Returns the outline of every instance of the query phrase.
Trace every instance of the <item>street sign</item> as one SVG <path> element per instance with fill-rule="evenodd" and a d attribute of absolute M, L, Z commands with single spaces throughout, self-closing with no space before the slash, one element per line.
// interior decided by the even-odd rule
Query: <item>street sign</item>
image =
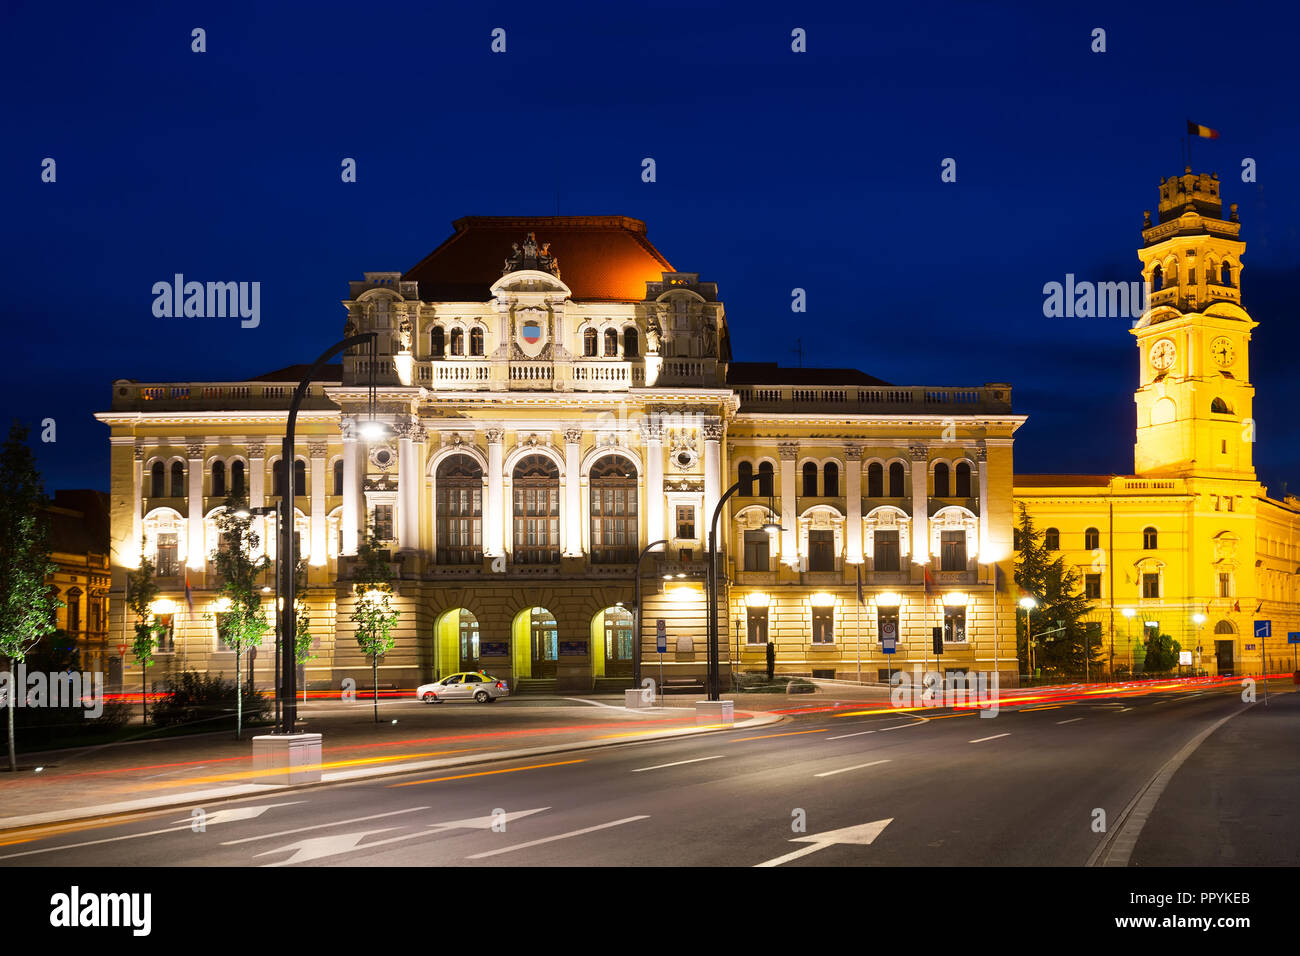
<path fill-rule="evenodd" d="M 666 619 L 657 619 L 656 629 L 657 633 L 657 652 L 661 654 L 665 653 L 667 649 L 666 626 Z"/>
<path fill-rule="evenodd" d="M 1254 636 L 1258 638 L 1266 638 L 1271 637 L 1271 620 L 1254 620 Z"/>
<path fill-rule="evenodd" d="M 1288 632 L 1288 643 L 1293 644 L 1300 644 L 1300 632 Z"/>
<path fill-rule="evenodd" d="M 119 656 L 125 657 L 129 645 L 125 644 L 118 644 L 117 648 L 119 652 Z"/>
<path fill-rule="evenodd" d="M 896 651 L 896 641 L 891 638 L 885 638 L 882 642 L 882 649 L 884 654 L 894 654 Z"/>
<path fill-rule="evenodd" d="M 1179 666 L 1187 666 L 1193 663 L 1191 651 L 1180 651 L 1179 660 Z"/>

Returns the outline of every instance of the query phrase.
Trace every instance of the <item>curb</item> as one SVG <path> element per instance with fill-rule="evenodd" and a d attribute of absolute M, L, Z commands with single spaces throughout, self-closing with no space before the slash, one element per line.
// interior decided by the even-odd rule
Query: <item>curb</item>
<path fill-rule="evenodd" d="M 775 725 L 790 720 L 789 716 L 767 712 L 755 712 L 753 716 L 730 726 L 714 725 L 680 728 L 643 740 L 576 741 L 571 743 L 484 754 L 323 773 L 321 781 L 298 784 L 245 784 L 214 790 L 196 791 L 106 805 L 4 818 L 0 818 L 0 835 L 27 828 L 71 824 L 133 816 L 139 813 L 189 807 L 199 802 L 212 803 L 243 799 L 253 796 L 288 793 L 344 783 L 416 772 L 608 747 L 662 742 L 670 739 Z"/>

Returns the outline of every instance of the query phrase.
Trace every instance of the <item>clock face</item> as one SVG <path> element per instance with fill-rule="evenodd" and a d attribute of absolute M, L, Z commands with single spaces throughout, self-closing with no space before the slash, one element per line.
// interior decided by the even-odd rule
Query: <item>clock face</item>
<path fill-rule="evenodd" d="M 1150 350 L 1149 359 L 1152 367 L 1159 371 L 1166 371 L 1173 365 L 1176 355 L 1176 347 L 1170 339 L 1162 339 L 1155 343 Z"/>
<path fill-rule="evenodd" d="M 1211 354 L 1216 364 L 1223 369 L 1228 367 L 1235 361 L 1235 351 L 1229 338 L 1221 336 L 1212 341 L 1210 348 Z"/>

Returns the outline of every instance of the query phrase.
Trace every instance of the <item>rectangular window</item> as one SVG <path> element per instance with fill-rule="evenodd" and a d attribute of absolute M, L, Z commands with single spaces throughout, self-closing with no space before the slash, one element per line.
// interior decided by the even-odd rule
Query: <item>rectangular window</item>
<path fill-rule="evenodd" d="M 175 576 L 179 573 L 177 533 L 160 533 L 158 536 L 156 570 L 157 575 L 165 577 Z"/>
<path fill-rule="evenodd" d="M 965 571 L 967 566 L 966 549 L 966 533 L 962 531 L 942 531 L 941 536 L 941 571 Z"/>
<path fill-rule="evenodd" d="M 1226 598 L 1232 596 L 1232 582 L 1230 573 L 1225 572 L 1218 574 L 1218 596 Z"/>
<path fill-rule="evenodd" d="M 1101 575 L 1098 573 L 1090 573 L 1084 575 L 1084 595 L 1086 599 L 1093 600 L 1099 600 L 1101 597 Z"/>
<path fill-rule="evenodd" d="M 155 636 L 156 645 L 158 653 L 174 653 L 174 614 L 162 614 L 155 617 L 156 622 L 163 628 Z"/>
<path fill-rule="evenodd" d="M 809 530 L 809 570 L 815 572 L 833 572 L 835 568 L 834 532 L 822 530 Z"/>
<path fill-rule="evenodd" d="M 830 607 L 812 607 L 812 643 L 817 644 L 829 644 L 834 642 L 834 609 Z"/>
<path fill-rule="evenodd" d="M 766 644 L 768 640 L 768 623 L 767 608 L 747 608 L 747 644 Z"/>
<path fill-rule="evenodd" d="M 761 530 L 746 530 L 744 534 L 744 570 L 769 572 L 770 544 L 769 534 Z"/>
<path fill-rule="evenodd" d="M 1143 598 L 1160 598 L 1160 575 L 1157 573 L 1144 573 L 1142 576 L 1142 594 Z"/>
<path fill-rule="evenodd" d="M 876 530 L 874 534 L 874 559 L 873 568 L 878 571 L 895 572 L 900 570 L 899 535 L 898 530 Z"/>
<path fill-rule="evenodd" d="M 1226 510 L 1230 512 L 1235 511 L 1234 506 L 1235 498 L 1232 496 L 1228 496 L 1225 498 L 1226 504 Z"/>
<path fill-rule="evenodd" d="M 372 529 L 374 536 L 381 540 L 391 540 L 393 536 L 393 505 L 378 505 L 374 508 Z"/>
<path fill-rule="evenodd" d="M 899 637 L 898 618 L 897 608 L 877 608 L 877 629 L 878 641 L 893 640 L 897 641 Z"/>
<path fill-rule="evenodd" d="M 965 616 L 965 607 L 944 607 L 944 632 L 943 639 L 945 643 L 967 643 L 967 638 Z"/>
<path fill-rule="evenodd" d="M 695 540 L 695 510 L 693 506 L 676 506 L 676 538 Z"/>
<path fill-rule="evenodd" d="M 227 621 L 230 615 L 226 612 L 217 612 L 214 616 L 215 620 L 216 636 L 216 651 L 221 652 L 233 651 L 233 648 L 227 639 L 225 630 Z"/>

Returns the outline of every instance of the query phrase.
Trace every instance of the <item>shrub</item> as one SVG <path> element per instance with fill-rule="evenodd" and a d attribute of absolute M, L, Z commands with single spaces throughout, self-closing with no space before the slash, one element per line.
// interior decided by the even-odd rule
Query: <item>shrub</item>
<path fill-rule="evenodd" d="M 160 727 L 204 724 L 206 729 L 221 729 L 234 726 L 236 717 L 236 684 L 221 677 L 188 670 L 169 681 L 167 695 L 154 704 L 151 710 L 152 723 Z M 243 685 L 243 713 L 245 724 L 265 719 L 269 710 L 269 702 L 249 684 Z"/>

